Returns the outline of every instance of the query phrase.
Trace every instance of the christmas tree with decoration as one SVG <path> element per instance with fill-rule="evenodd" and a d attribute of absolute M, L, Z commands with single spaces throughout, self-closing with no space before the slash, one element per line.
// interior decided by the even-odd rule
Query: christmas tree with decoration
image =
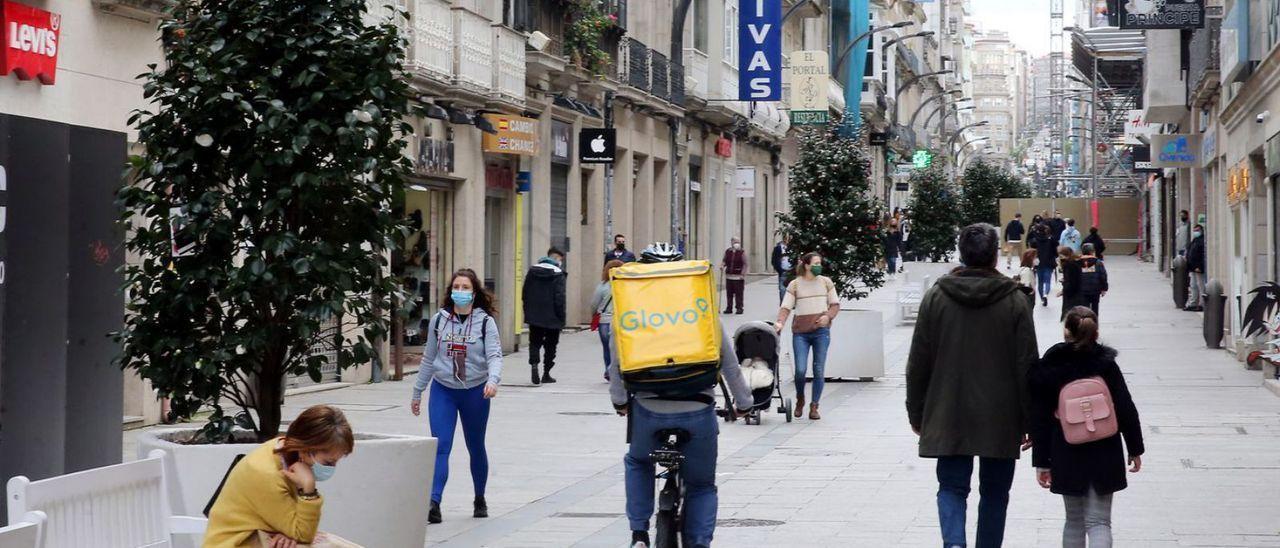
<path fill-rule="evenodd" d="M 781 234 L 790 237 L 791 264 L 798 264 L 799 257 L 808 252 L 818 252 L 824 259 L 824 275 L 831 278 L 842 298 L 858 299 L 884 284 L 884 273 L 876 267 L 882 256 L 883 227 L 879 225 L 884 211 L 883 205 L 871 190 L 871 157 L 859 131 L 849 126 L 831 125 L 802 132 L 798 139 L 800 157 L 790 170 L 790 212 L 778 214 Z"/>
<path fill-rule="evenodd" d="M 915 171 L 910 178 L 912 192 L 909 204 L 910 231 L 909 236 L 910 249 L 918 260 L 948 261 L 956 246 L 957 229 L 960 217 L 957 205 L 958 194 L 937 163 L 927 168 Z"/>

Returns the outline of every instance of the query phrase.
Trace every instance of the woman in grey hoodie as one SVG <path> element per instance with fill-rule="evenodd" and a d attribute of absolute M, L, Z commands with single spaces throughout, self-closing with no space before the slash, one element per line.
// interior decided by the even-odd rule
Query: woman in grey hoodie
<path fill-rule="evenodd" d="M 454 274 L 442 308 L 430 320 L 423 357 L 412 392 L 411 411 L 416 417 L 420 414 L 422 393 L 430 386 L 428 413 L 431 432 L 438 441 L 429 523 L 442 522 L 440 503 L 448 475 L 448 464 L 457 424 L 461 418 L 464 438 L 471 458 L 470 465 L 475 492 L 474 517 L 488 517 L 484 495 L 488 472 L 488 462 L 485 439 L 491 399 L 495 397 L 501 380 L 502 362 L 501 340 L 494 314 L 493 299 L 484 289 L 474 271 L 464 268 Z"/>

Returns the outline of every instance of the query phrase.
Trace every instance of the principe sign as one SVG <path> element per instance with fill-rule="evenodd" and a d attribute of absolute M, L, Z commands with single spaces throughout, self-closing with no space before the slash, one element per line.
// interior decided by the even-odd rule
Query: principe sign
<path fill-rule="evenodd" d="M 6 75 L 12 72 L 21 80 L 36 80 L 45 85 L 54 85 L 56 77 L 57 61 L 60 44 L 61 15 L 8 0 L 0 0 L 0 75 Z"/>
<path fill-rule="evenodd" d="M 1144 30 L 1151 29 L 1200 29 L 1205 27 L 1205 0 L 1117 0 L 1119 15 L 1119 28 Z"/>

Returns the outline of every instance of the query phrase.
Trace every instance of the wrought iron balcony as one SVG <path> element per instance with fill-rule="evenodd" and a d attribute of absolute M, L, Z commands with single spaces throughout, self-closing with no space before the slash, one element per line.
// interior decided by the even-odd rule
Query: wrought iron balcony
<path fill-rule="evenodd" d="M 650 69 L 650 50 L 644 43 L 634 39 L 626 40 L 627 56 L 627 71 L 625 83 L 633 87 L 647 92 L 651 90 Z"/>
<path fill-rule="evenodd" d="M 658 51 L 650 49 L 649 53 L 651 76 L 651 93 L 656 96 L 665 100 L 670 100 L 669 64 L 667 56 Z"/>

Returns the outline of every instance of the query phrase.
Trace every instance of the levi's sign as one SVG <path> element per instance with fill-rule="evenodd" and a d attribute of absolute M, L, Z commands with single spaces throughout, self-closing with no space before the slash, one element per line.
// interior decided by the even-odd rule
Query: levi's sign
<path fill-rule="evenodd" d="M 781 0 L 745 0 L 740 12 L 739 25 L 739 101 L 780 101 L 782 97 Z"/>
<path fill-rule="evenodd" d="M 57 14 L 8 0 L 0 0 L 0 75 L 6 75 L 12 72 L 21 80 L 37 79 L 43 85 L 51 85 L 55 83 L 60 37 L 61 17 Z"/>

